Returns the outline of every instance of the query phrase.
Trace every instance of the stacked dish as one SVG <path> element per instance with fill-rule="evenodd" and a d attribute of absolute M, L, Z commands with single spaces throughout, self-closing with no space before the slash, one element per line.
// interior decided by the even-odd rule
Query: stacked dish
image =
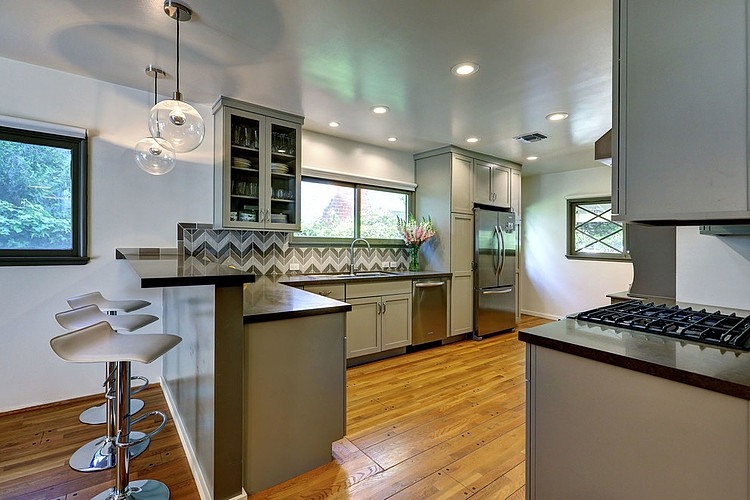
<path fill-rule="evenodd" d="M 274 173 L 279 173 L 286 174 L 290 171 L 288 165 L 281 163 L 272 163 L 271 166 L 271 171 Z"/>
<path fill-rule="evenodd" d="M 251 162 L 249 159 L 240 157 L 233 157 L 232 160 L 232 166 L 242 168 L 250 168 L 251 164 Z"/>
<path fill-rule="evenodd" d="M 272 213 L 271 216 L 271 222 L 274 223 L 286 223 L 288 222 L 288 218 L 287 214 L 283 213 L 276 214 Z"/>

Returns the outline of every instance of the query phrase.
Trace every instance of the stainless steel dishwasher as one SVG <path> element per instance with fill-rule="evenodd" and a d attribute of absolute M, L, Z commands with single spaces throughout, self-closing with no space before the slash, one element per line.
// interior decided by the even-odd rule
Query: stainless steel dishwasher
<path fill-rule="evenodd" d="M 412 321 L 412 345 L 416 345 L 434 341 L 446 339 L 448 332 L 448 287 L 446 279 L 413 280 Z"/>

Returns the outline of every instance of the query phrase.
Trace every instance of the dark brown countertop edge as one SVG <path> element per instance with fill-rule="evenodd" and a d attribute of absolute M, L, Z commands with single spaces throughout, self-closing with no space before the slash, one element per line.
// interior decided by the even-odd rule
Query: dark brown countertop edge
<path fill-rule="evenodd" d="M 743 385 L 661 365 L 642 360 L 561 341 L 519 330 L 518 339 L 524 342 L 627 369 L 724 394 L 735 397 L 750 400 L 750 387 Z"/>
<path fill-rule="evenodd" d="M 313 277 L 304 274 L 286 275 L 279 275 L 276 282 L 292 286 L 298 286 L 318 284 L 332 284 L 354 282 L 397 281 L 408 280 L 417 280 L 433 278 L 451 278 L 452 274 L 450 272 L 424 271 L 411 272 L 407 271 L 399 272 L 395 272 L 383 271 L 390 274 L 385 276 L 372 277 L 364 276 L 343 276 L 331 275 L 331 277 L 320 277 L 323 273 L 317 274 Z"/>
<path fill-rule="evenodd" d="M 156 275 L 149 275 L 138 267 L 138 262 L 143 261 L 153 262 L 162 260 L 170 265 L 181 258 L 176 249 L 170 248 L 116 248 L 115 253 L 116 260 L 126 260 L 135 273 L 140 277 L 140 288 L 152 288 L 209 285 L 220 287 L 233 286 L 241 286 L 246 283 L 253 283 L 256 279 L 256 275 L 236 270 L 224 269 L 230 274 L 207 274 L 185 275 L 174 274 L 170 276 Z"/>
<path fill-rule="evenodd" d="M 352 306 L 347 303 L 341 303 L 343 305 L 318 308 L 314 308 L 301 310 L 283 311 L 252 314 L 246 314 L 244 317 L 244 323 L 249 324 L 290 319 L 296 318 L 339 313 L 344 313 L 352 310 Z"/>

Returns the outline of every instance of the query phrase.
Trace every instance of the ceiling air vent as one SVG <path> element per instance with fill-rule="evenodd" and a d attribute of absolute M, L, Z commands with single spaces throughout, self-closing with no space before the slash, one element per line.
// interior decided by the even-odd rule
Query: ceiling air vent
<path fill-rule="evenodd" d="M 513 138 L 521 142 L 528 143 L 538 142 L 548 138 L 547 136 L 539 132 L 528 133 L 519 135 Z"/>

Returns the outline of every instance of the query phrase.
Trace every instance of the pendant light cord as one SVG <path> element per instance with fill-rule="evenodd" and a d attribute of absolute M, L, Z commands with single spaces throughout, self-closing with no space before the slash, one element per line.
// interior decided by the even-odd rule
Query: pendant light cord
<path fill-rule="evenodd" d="M 180 27 L 179 29 L 180 23 L 180 18 L 179 20 L 180 15 L 179 10 L 176 17 L 176 79 L 176 92 L 179 97 L 179 86 L 180 64 Z"/>

